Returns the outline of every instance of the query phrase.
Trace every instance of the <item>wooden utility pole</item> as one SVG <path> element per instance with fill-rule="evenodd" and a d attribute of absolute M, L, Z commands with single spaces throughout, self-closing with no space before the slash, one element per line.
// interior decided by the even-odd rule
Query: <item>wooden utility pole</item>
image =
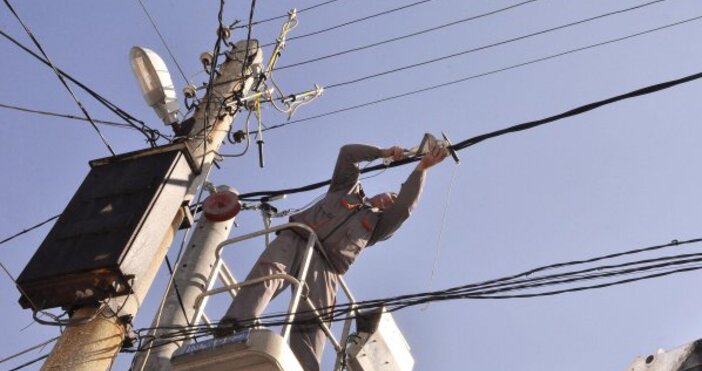
<path fill-rule="evenodd" d="M 197 108 L 192 128 L 184 142 L 196 171 L 186 166 L 174 167 L 169 174 L 171 183 L 179 183 L 165 188 L 153 204 L 146 220 L 134 238 L 135 247 L 143 247 L 144 252 L 130 257 L 138 261 L 130 294 L 110 299 L 101 307 L 85 306 L 76 310 L 71 319 L 72 324 L 66 328 L 44 365 L 43 370 L 65 369 L 85 371 L 109 370 L 125 338 L 129 319 L 135 316 L 163 260 L 176 232 L 184 218 L 183 202 L 192 200 L 196 190 L 211 167 L 217 151 L 228 132 L 238 107 L 234 104 L 231 109 L 222 109 L 225 98 L 246 95 L 254 82 L 254 76 L 261 70 L 262 52 L 256 40 L 238 42 L 229 53 L 214 82 Z"/>

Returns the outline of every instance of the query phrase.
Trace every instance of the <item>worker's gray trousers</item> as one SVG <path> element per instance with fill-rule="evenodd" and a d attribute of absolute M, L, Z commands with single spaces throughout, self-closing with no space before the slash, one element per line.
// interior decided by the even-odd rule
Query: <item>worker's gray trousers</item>
<path fill-rule="evenodd" d="M 279 273 L 286 273 L 297 277 L 305 254 L 306 241 L 291 231 L 284 231 L 266 248 L 247 277 L 248 280 Z M 288 281 L 277 279 L 240 289 L 222 321 L 234 320 L 240 324 L 245 325 L 247 321 L 261 314 L 269 302 L 273 298 L 288 286 Z M 315 371 L 320 369 L 320 362 L 325 341 L 325 335 L 318 324 L 314 322 L 293 325 L 291 335 L 290 346 L 304 369 Z M 308 296 L 316 308 L 329 308 L 334 306 L 338 276 L 324 261 L 319 253 L 315 251 L 312 257 L 306 280 L 309 291 Z M 309 313 L 310 308 L 302 297 L 296 320 L 315 319 L 314 315 Z"/>

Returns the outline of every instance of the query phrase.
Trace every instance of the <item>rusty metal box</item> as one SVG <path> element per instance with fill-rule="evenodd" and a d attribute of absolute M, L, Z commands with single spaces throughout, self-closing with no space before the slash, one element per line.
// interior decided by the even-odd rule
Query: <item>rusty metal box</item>
<path fill-rule="evenodd" d="M 162 224 L 166 226 L 172 221 L 195 174 L 193 163 L 186 148 L 181 145 L 169 145 L 108 158 L 90 161 L 91 170 L 45 239 L 20 275 L 17 282 L 22 295 L 20 303 L 24 308 L 45 309 L 59 306 L 70 307 L 74 305 L 94 303 L 112 296 L 129 294 L 134 280 L 139 280 L 140 258 L 154 249 L 153 239 L 139 238 L 140 234 L 150 233 L 161 234 Z"/>

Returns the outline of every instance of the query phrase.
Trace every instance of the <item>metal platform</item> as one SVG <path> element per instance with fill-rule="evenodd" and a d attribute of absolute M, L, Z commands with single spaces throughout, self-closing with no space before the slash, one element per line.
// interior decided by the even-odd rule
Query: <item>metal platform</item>
<path fill-rule="evenodd" d="M 196 343 L 191 343 L 178 350 L 174 355 L 171 362 L 173 371 L 235 371 L 239 370 L 254 371 L 299 371 L 303 370 L 289 347 L 283 340 L 282 336 L 267 329 L 253 329 L 240 332 L 224 338 L 211 339 Z"/>

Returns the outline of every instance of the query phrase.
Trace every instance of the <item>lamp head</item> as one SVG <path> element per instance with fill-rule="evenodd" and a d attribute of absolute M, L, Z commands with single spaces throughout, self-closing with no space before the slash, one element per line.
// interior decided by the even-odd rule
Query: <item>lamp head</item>
<path fill-rule="evenodd" d="M 140 47 L 133 47 L 130 52 L 130 59 L 132 68 L 147 104 L 153 108 L 161 119 L 167 125 L 171 125 L 178 122 L 177 114 L 179 110 L 179 106 L 175 89 L 169 72 L 165 63 L 160 56 L 151 50 Z"/>

